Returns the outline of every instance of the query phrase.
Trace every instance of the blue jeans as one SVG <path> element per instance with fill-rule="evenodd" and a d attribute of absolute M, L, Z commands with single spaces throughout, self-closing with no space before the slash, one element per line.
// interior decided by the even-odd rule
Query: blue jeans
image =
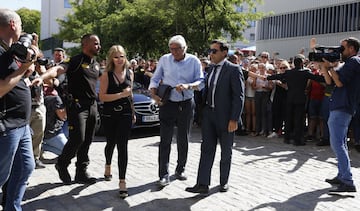
<path fill-rule="evenodd" d="M 330 141 L 331 147 L 335 154 L 337 158 L 338 162 L 338 173 L 337 178 L 344 183 L 348 185 L 354 185 L 352 177 L 350 161 L 347 144 L 347 134 L 349 125 L 352 118 L 352 115 L 343 111 L 335 110 L 331 111 L 330 112 L 328 123 L 330 135 Z"/>
<path fill-rule="evenodd" d="M 42 147 L 43 151 L 48 151 L 53 153 L 57 155 L 59 155 L 61 154 L 64 147 L 64 146 L 68 140 L 64 133 L 62 132 L 53 137 L 48 139 L 44 139 L 43 142 Z"/>
<path fill-rule="evenodd" d="M 35 166 L 30 129 L 29 124 L 18 128 L 5 131 L 4 133 L 0 135 L 0 185 L 1 187 L 7 180 L 8 182 L 6 197 L 6 206 L 4 210 L 21 210 L 21 202 L 26 189 L 26 184 Z"/>

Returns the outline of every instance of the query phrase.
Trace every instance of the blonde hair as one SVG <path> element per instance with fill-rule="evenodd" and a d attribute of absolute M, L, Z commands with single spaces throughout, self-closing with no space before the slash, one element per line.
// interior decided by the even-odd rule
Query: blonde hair
<path fill-rule="evenodd" d="M 113 45 L 109 50 L 107 56 L 107 60 L 106 64 L 105 71 L 114 71 L 114 67 L 113 58 L 114 58 L 116 53 L 120 53 L 124 55 L 126 60 L 123 68 L 124 68 L 125 71 L 129 66 L 129 62 L 126 56 L 126 52 L 124 48 L 120 45 Z"/>
<path fill-rule="evenodd" d="M 284 60 L 280 62 L 279 66 L 283 65 L 287 67 L 287 69 L 290 69 L 291 68 L 289 62 L 285 60 Z"/>

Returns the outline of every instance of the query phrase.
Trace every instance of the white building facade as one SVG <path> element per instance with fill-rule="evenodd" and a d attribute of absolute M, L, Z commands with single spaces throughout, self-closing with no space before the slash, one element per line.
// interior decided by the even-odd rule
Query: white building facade
<path fill-rule="evenodd" d="M 267 12 L 272 12 L 272 15 L 264 18 L 256 23 L 256 40 L 257 54 L 263 51 L 274 52 L 278 52 L 280 58 L 287 59 L 296 55 L 302 48 L 307 56 L 309 52 L 309 43 L 311 38 L 316 38 L 318 44 L 330 46 L 336 46 L 340 45 L 340 40 L 351 36 L 360 39 L 360 1 L 348 0 L 303 0 L 299 1 L 289 0 L 265 0 L 263 5 L 258 5 L 258 11 Z"/>
<path fill-rule="evenodd" d="M 59 47 L 65 47 L 62 42 L 54 39 L 52 35 L 59 33 L 59 28 L 60 30 L 59 23 L 56 21 L 59 19 L 64 19 L 67 14 L 72 12 L 71 7 L 69 0 L 41 0 L 41 27 L 40 36 L 44 47 L 43 52 L 46 57 L 51 57 L 52 49 Z"/>

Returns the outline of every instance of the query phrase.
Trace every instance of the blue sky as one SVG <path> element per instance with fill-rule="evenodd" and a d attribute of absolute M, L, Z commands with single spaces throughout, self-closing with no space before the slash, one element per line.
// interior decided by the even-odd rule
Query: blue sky
<path fill-rule="evenodd" d="M 41 8 L 41 0 L 0 0 L 0 8 L 6 8 L 14 10 L 17 10 L 23 7 L 30 9 L 39 10 L 40 12 Z"/>

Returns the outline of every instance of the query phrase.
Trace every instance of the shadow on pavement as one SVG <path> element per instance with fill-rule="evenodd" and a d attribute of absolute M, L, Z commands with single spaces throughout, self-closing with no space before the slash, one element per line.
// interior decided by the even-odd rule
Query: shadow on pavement
<path fill-rule="evenodd" d="M 261 204 L 248 211 L 253 211 L 262 209 L 281 210 L 315 210 L 315 207 L 316 209 L 318 203 L 323 202 L 334 202 L 342 198 L 338 197 L 335 197 L 328 195 L 328 197 L 321 197 L 329 191 L 329 187 L 325 189 L 317 190 L 310 192 L 300 194 L 292 197 L 285 201 L 281 202 L 273 202 Z M 310 198 L 311 200 L 308 199 Z"/>
<path fill-rule="evenodd" d="M 212 194 L 218 192 L 214 188 L 210 189 L 210 193 L 207 195 L 196 195 L 192 197 L 171 199 L 163 198 L 150 201 L 131 207 L 130 206 L 126 199 L 124 200 L 118 197 L 118 189 L 97 192 L 91 195 L 81 196 L 80 192 L 85 190 L 87 186 L 85 185 L 76 187 L 69 192 L 59 195 L 52 195 L 38 200 L 30 201 L 31 200 L 51 189 L 60 187 L 63 184 L 59 183 L 54 184 L 47 183 L 31 187 L 27 190 L 24 198 L 27 202 L 22 206 L 23 210 L 103 210 L 112 208 L 114 210 L 154 210 L 158 211 L 167 210 L 179 210 L 184 211 L 191 210 L 191 206 Z M 153 192 L 159 191 L 156 181 L 136 187 L 129 188 L 129 197 L 149 190 Z"/>
<path fill-rule="evenodd" d="M 294 172 L 301 168 L 309 159 L 314 159 L 320 161 L 329 163 L 334 165 L 338 165 L 336 163 L 329 161 L 329 158 L 333 158 L 334 156 L 332 153 L 330 148 L 325 148 L 315 147 L 310 145 L 298 147 L 280 142 L 265 140 L 261 140 L 257 138 L 251 138 L 243 139 L 239 138 L 241 139 L 234 142 L 234 149 L 242 153 L 242 155 L 254 155 L 260 157 L 247 162 L 246 164 L 272 159 L 276 159 L 280 162 L 289 162 L 293 160 L 297 161 L 296 165 L 294 166 L 292 170 L 289 170 L 289 173 Z"/>

